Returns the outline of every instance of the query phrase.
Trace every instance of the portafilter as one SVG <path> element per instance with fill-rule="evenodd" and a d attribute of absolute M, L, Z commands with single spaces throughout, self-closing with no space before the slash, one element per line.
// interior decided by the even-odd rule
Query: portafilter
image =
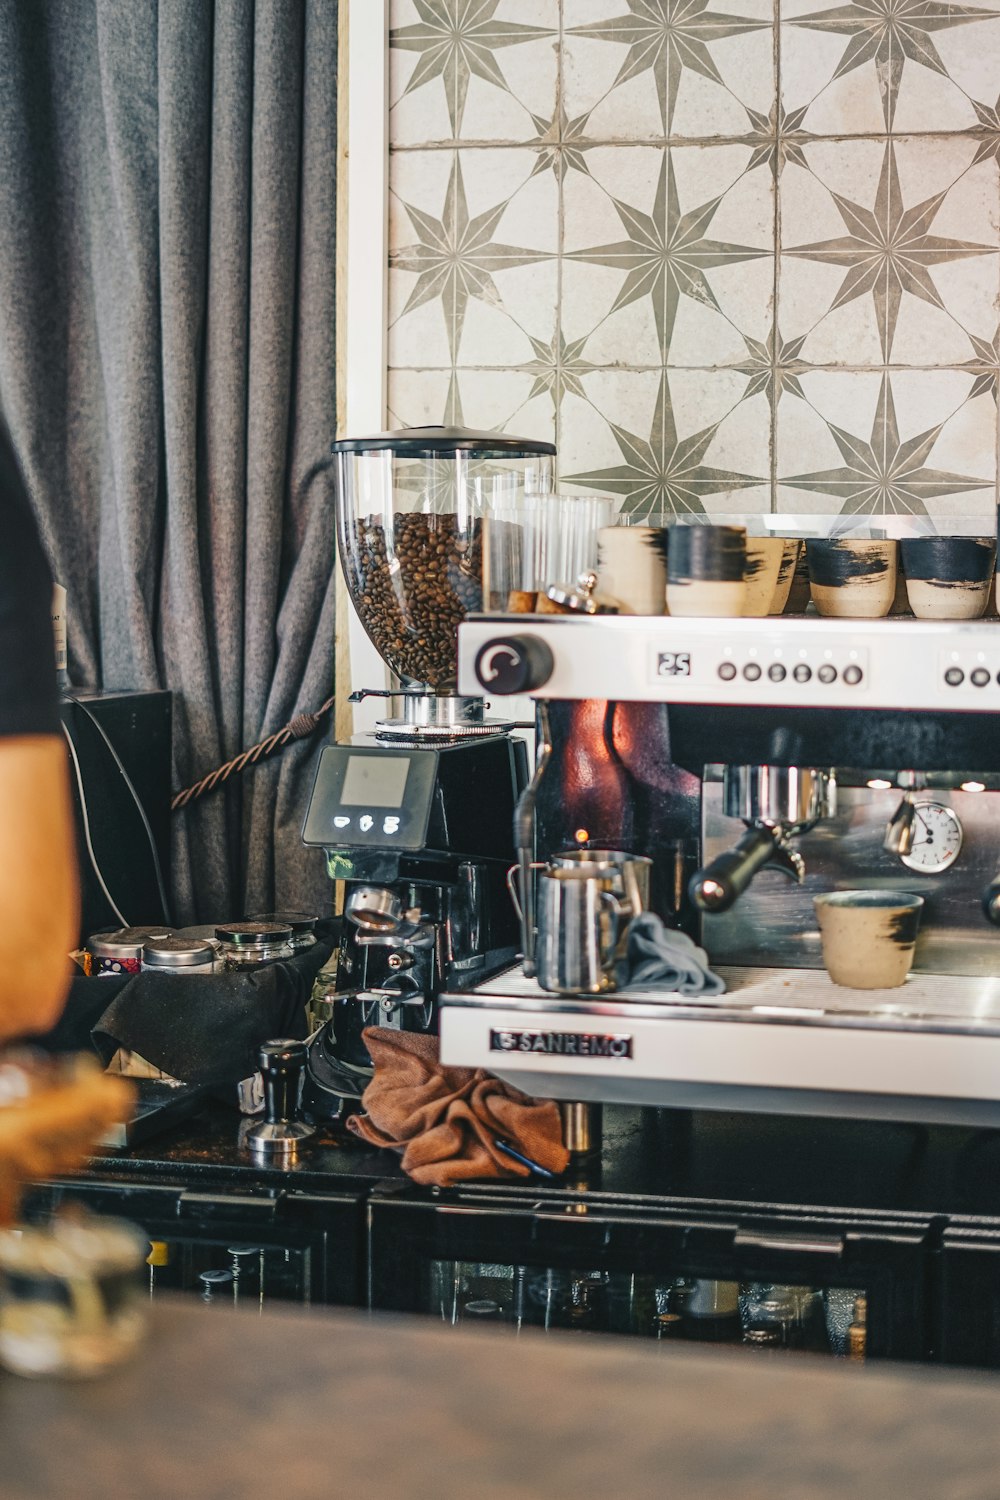
<path fill-rule="evenodd" d="M 733 765 L 723 768 L 723 809 L 726 816 L 742 819 L 748 830 L 737 843 L 694 874 L 688 886 L 691 901 L 702 911 L 718 913 L 729 909 L 762 867 L 772 867 L 798 883 L 804 878 L 804 865 L 800 853 L 789 845 L 789 840 L 808 831 L 820 818 L 832 816 L 836 807 L 836 781 L 831 769 L 761 765 Z"/>

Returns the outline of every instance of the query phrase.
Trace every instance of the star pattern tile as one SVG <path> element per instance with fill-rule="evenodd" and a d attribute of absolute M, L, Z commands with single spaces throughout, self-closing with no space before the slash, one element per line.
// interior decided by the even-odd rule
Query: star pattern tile
<path fill-rule="evenodd" d="M 776 330 L 772 329 L 768 342 L 760 342 L 743 333 L 747 351 L 746 359 L 732 365 L 733 369 L 749 377 L 742 399 L 746 400 L 763 392 L 767 397 L 773 418 L 782 395 L 786 392 L 804 399 L 804 394 L 799 377 L 813 366 L 800 359 L 804 336 L 786 341 L 781 339 Z"/>
<path fill-rule="evenodd" d="M 768 23 L 761 20 L 709 9 L 709 0 L 626 0 L 628 14 L 573 27 L 571 34 L 628 46 L 628 50 L 613 84 L 613 88 L 647 71 L 653 75 L 665 134 L 671 129 L 682 71 L 686 69 L 727 88 L 709 44 L 764 29 Z"/>
<path fill-rule="evenodd" d="M 791 24 L 847 38 L 847 44 L 833 76 L 837 80 L 868 63 L 874 63 L 881 93 L 886 129 L 891 129 L 904 68 L 909 62 L 947 77 L 947 70 L 934 42 L 934 34 L 997 16 L 1000 12 L 938 0 L 850 0 L 845 4 L 794 17 Z"/>
<path fill-rule="evenodd" d="M 550 119 L 535 115 L 531 116 L 536 132 L 537 157 L 534 169 L 535 173 L 549 169 L 553 170 L 560 182 L 570 168 L 589 176 L 589 168 L 586 158 L 586 147 L 591 144 L 585 133 L 589 111 L 569 120 L 563 105 L 559 105 Z"/>
<path fill-rule="evenodd" d="M 747 172 L 762 164 L 768 164 L 776 180 L 787 162 L 808 170 L 808 163 L 801 147 L 813 137 L 801 127 L 808 105 L 786 112 L 779 100 L 775 102 L 769 114 L 765 115 L 746 106 L 752 129 L 739 139 L 754 149 L 747 167 Z"/>
<path fill-rule="evenodd" d="M 986 514 L 1000 495 L 993 455 L 1000 445 L 1000 0 L 643 0 L 388 0 L 398 100 L 390 113 L 390 186 L 400 225 L 390 257 L 396 322 L 393 412 L 557 437 L 562 483 L 616 494 L 630 514 L 692 513 L 769 505 L 858 514 Z"/>
<path fill-rule="evenodd" d="M 928 501 L 984 488 L 984 479 L 953 473 L 928 466 L 926 462 L 945 425 L 943 421 L 903 442 L 900 437 L 889 372 L 883 375 L 878 403 L 869 440 L 861 439 L 831 422 L 828 428 L 845 461 L 841 467 L 819 472 L 798 474 L 781 481 L 788 486 L 832 495 L 841 501 L 844 514 L 926 514 Z"/>
<path fill-rule="evenodd" d="M 661 374 L 656 403 L 648 436 L 636 434 L 615 423 L 609 422 L 623 462 L 606 468 L 565 475 L 565 482 L 624 496 L 623 513 L 639 517 L 666 512 L 703 514 L 705 496 L 760 485 L 761 477 L 716 468 L 702 462 L 722 423 L 723 418 L 684 438 L 678 436 L 666 370 Z"/>
<path fill-rule="evenodd" d="M 904 207 L 893 143 L 887 142 L 874 206 L 871 210 L 833 191 L 832 196 L 845 225 L 845 235 L 785 250 L 788 256 L 842 266 L 845 275 L 829 310 L 836 309 L 859 297 L 872 295 L 884 359 L 889 359 L 903 292 L 937 308 L 947 310 L 930 272 L 930 267 L 995 252 L 995 246 L 967 242 L 931 233 L 931 227 L 948 194 L 948 187 L 909 208 Z"/>
<path fill-rule="evenodd" d="M 473 75 L 504 91 L 510 91 L 496 53 L 504 48 L 542 38 L 550 34 L 545 28 L 506 21 L 496 17 L 499 0 L 412 0 L 419 17 L 417 23 L 393 28 L 389 37 L 389 47 L 418 54 L 418 61 L 405 87 L 403 98 L 436 78 L 443 82 L 453 136 L 460 135 L 470 79 Z"/>
<path fill-rule="evenodd" d="M 992 107 L 973 100 L 972 104 L 979 121 L 978 127 L 972 132 L 979 140 L 974 164 L 984 160 L 1000 160 L 1000 96 Z"/>
<path fill-rule="evenodd" d="M 995 403 L 1000 404 L 1000 325 L 990 341 L 970 335 L 975 351 L 974 357 L 963 363 L 962 368 L 970 371 L 976 376 L 969 394 L 970 401 L 983 394 L 990 393 Z"/>
<path fill-rule="evenodd" d="M 669 349 L 682 295 L 719 311 L 719 303 L 707 273 L 715 268 L 758 259 L 771 253 L 765 249 L 714 239 L 708 231 L 726 193 L 720 193 L 681 213 L 672 152 L 665 151 L 662 158 L 652 211 L 646 214 L 618 197 L 612 200 L 629 238 L 624 240 L 570 253 L 569 259 L 623 270 L 626 276 L 608 315 L 646 296 L 651 298 L 659 343 L 664 357 Z"/>
<path fill-rule="evenodd" d="M 565 392 L 586 400 L 586 395 L 580 379 L 581 375 L 598 367 L 581 356 L 587 337 L 567 342 L 560 330 L 548 345 L 530 336 L 534 358 L 516 367 L 521 371 L 532 374 L 534 378 L 528 399 L 547 393 L 557 410 Z"/>
<path fill-rule="evenodd" d="M 493 235 L 509 204 L 506 199 L 475 216 L 469 215 L 461 161 L 455 152 L 442 217 L 438 219 L 411 203 L 403 203 L 419 240 L 391 254 L 391 265 L 397 269 L 414 273 L 417 277 L 400 317 L 430 301 L 440 299 L 448 335 L 451 358 L 455 363 L 469 300 L 475 297 L 490 305 L 500 307 L 503 301 L 492 275 L 500 270 L 530 265 L 548 258 L 539 252 L 494 241 Z"/>

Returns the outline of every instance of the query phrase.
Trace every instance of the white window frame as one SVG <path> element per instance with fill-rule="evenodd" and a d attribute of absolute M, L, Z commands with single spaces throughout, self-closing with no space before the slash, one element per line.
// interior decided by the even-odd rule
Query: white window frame
<path fill-rule="evenodd" d="M 339 193 L 343 195 L 341 225 L 346 225 L 337 267 L 344 284 L 339 290 L 338 305 L 341 328 L 338 340 L 340 377 L 339 436 L 358 436 L 381 431 L 386 428 L 388 241 L 388 0 L 342 0 L 340 88 L 347 98 L 346 119 L 342 109 L 339 160 Z M 343 588 L 346 609 L 338 612 L 338 634 L 346 623 L 350 685 L 384 689 L 389 685 L 386 667 L 368 637 Z M 376 719 L 385 716 L 386 704 L 377 698 L 354 706 L 353 732 L 370 732 Z M 338 653 L 343 667 L 345 652 Z"/>

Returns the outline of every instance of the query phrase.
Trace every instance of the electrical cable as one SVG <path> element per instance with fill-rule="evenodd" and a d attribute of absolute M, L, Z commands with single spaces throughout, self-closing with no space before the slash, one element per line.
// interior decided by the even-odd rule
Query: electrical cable
<path fill-rule="evenodd" d="M 68 745 L 75 774 L 80 803 L 85 842 L 92 867 L 109 906 L 124 928 L 130 925 L 116 904 L 109 890 L 97 860 L 92 841 L 88 808 L 81 769 L 75 745 L 64 723 L 62 727 Z"/>
<path fill-rule="evenodd" d="M 97 718 L 85 703 L 71 693 L 65 694 L 85 715 L 98 732 L 111 755 L 129 791 L 141 818 L 146 834 L 152 856 L 154 870 L 164 922 L 170 924 L 170 904 L 166 889 L 154 835 L 146 811 L 133 783 L 126 770 L 111 740 Z"/>
<path fill-rule="evenodd" d="M 307 738 L 318 729 L 322 720 L 335 704 L 335 698 L 331 696 L 317 711 L 297 715 L 282 728 L 213 771 L 194 784 L 174 794 L 171 804 L 171 811 L 179 811 L 201 796 L 213 790 L 228 779 L 231 774 L 239 774 L 248 766 L 272 755 L 293 741 Z"/>

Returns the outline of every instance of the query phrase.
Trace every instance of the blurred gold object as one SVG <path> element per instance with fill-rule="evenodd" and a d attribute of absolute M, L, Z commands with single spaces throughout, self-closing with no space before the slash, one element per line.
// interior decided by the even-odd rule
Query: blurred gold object
<path fill-rule="evenodd" d="M 848 1330 L 848 1358 L 857 1361 L 864 1361 L 866 1357 L 867 1329 L 867 1297 L 859 1296 L 855 1299 L 853 1311 L 853 1320 Z"/>
<path fill-rule="evenodd" d="M 28 1184 L 73 1170 L 87 1158 L 110 1127 L 129 1118 L 134 1094 L 126 1081 L 103 1073 L 96 1060 L 83 1054 L 58 1060 L 17 1053 L 0 1056 L 0 1226 L 13 1222 L 23 1191 Z"/>

